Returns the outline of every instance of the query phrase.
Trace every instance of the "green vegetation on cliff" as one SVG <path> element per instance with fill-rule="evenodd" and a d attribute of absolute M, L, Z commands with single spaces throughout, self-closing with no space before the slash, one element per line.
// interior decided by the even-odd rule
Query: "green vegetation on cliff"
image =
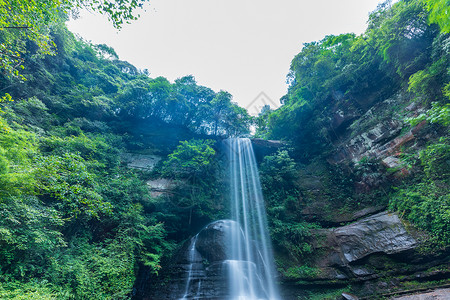
<path fill-rule="evenodd" d="M 261 177 L 279 270 L 285 280 L 296 283 L 304 288 L 328 282 L 339 287 L 351 283 L 354 288 L 366 280 L 363 275 L 344 273 L 339 280 L 336 276 L 344 266 L 336 266 L 337 273 L 333 275 L 329 268 L 324 268 L 324 257 L 331 255 L 319 251 L 332 251 L 325 246 L 334 241 L 323 241 L 322 233 L 333 229 L 319 229 L 342 226 L 385 209 L 395 212 L 408 224 L 421 244 L 418 251 L 428 259 L 447 256 L 450 245 L 450 164 L 449 108 L 450 102 L 450 47 L 448 1 L 433 1 L 409 0 L 383 3 L 370 15 L 366 32 L 361 35 L 347 34 L 328 36 L 317 42 L 306 43 L 301 51 L 292 61 L 288 77 L 289 91 L 281 100 L 282 105 L 279 109 L 262 113 L 257 120 L 257 136 L 269 139 L 283 139 L 289 146 L 289 150 L 265 158 L 260 168 Z M 391 274 L 385 278 L 377 273 L 380 282 L 387 282 L 403 270 L 395 262 L 389 267 Z M 379 287 L 367 284 L 365 294 Z M 360 268 L 375 268 L 369 262 Z M 444 271 L 441 278 L 448 278 Z"/>
<path fill-rule="evenodd" d="M 245 110 L 233 102 L 230 93 L 199 86 L 191 74 L 171 82 L 162 77 L 150 78 L 147 72 L 119 59 L 114 50 L 106 45 L 93 45 L 76 39 L 63 25 L 66 15 L 76 7 L 87 6 L 107 14 L 115 26 L 135 18 L 134 12 L 144 0 L 120 0 L 118 7 L 107 1 L 38 1 L 13 0 L 0 2 L 0 98 L 0 299 L 125 299 L 131 296 L 138 272 L 149 270 L 149 278 L 164 271 L 169 257 L 187 239 L 212 220 L 227 217 L 221 170 L 221 151 L 216 141 L 231 136 L 248 135 L 254 121 L 257 137 L 286 140 L 288 147 L 263 158 L 260 164 L 261 181 L 265 196 L 271 235 L 283 280 L 311 280 L 322 275 L 314 260 L 323 241 L 314 238 L 321 227 L 340 226 L 387 207 L 416 226 L 430 243 L 422 250 L 430 254 L 448 249 L 450 238 L 450 139 L 449 135 L 450 113 L 450 48 L 448 0 L 402 0 L 391 6 L 389 0 L 370 15 L 367 30 L 363 35 L 344 34 L 305 44 L 301 52 L 293 59 L 288 77 L 289 91 L 282 99 L 282 107 L 272 111 L 267 106 L 258 118 L 252 119 Z M 141 155 L 150 154 L 163 158 L 153 169 L 130 169 L 122 157 L 130 152 Z M 150 191 L 148 182 L 164 178 L 175 186 L 162 196 Z M 355 149 L 359 139 L 364 141 L 361 153 Z"/>
<path fill-rule="evenodd" d="M 432 202 L 436 201 L 442 205 L 428 205 L 426 199 L 420 200 L 422 207 L 418 213 L 416 204 L 409 204 L 409 196 L 400 197 L 400 190 L 394 194 L 391 207 L 405 212 L 408 219 L 426 229 L 430 230 L 440 238 L 449 231 L 448 168 L 447 150 L 449 143 L 448 138 L 439 139 L 440 135 L 447 136 L 450 116 L 448 107 L 450 99 L 448 91 L 450 83 L 450 65 L 448 25 L 448 9 L 443 1 L 425 1 L 414 0 L 397 2 L 391 7 L 388 2 L 382 4 L 369 16 L 368 29 L 362 35 L 344 34 L 337 36 L 328 36 L 320 41 L 305 44 L 301 52 L 293 59 L 288 77 L 290 84 L 288 92 L 281 100 L 284 105 L 279 109 L 269 113 L 265 118 L 266 122 L 260 126 L 258 134 L 273 139 L 284 139 L 290 142 L 293 148 L 294 157 L 307 165 L 315 158 L 333 154 L 339 144 L 355 131 L 360 129 L 351 124 L 378 103 L 399 93 L 407 95 L 411 102 L 424 107 L 424 112 L 411 118 L 400 119 L 405 129 L 427 119 L 429 127 L 439 132 L 430 141 L 428 146 L 419 152 L 413 154 L 405 147 L 405 154 L 413 155 L 417 165 L 417 176 L 424 179 L 420 183 L 429 188 L 436 187 Z M 346 175 L 357 181 L 363 163 L 354 165 L 354 170 Z M 424 196 L 430 194 L 429 189 L 420 189 L 416 186 L 412 194 L 421 190 Z M 270 191 L 269 198 L 275 195 L 276 191 Z M 448 245 L 448 237 L 443 239 L 444 244 Z M 430 174 L 440 174 L 437 179 Z M 372 119 L 382 117 L 373 115 Z"/>
<path fill-rule="evenodd" d="M 120 61 L 114 51 L 105 45 L 92 45 L 76 39 L 61 23 L 64 19 L 61 13 L 76 5 L 87 5 L 106 12 L 115 25 L 134 18 L 131 13 L 142 1 L 122 1 L 124 6 L 106 8 L 106 2 L 88 1 L 63 2 L 49 1 L 37 11 L 36 23 L 31 23 L 29 13 L 38 4 L 27 1 L 11 1 L 1 4 L 0 9 L 8 12 L 9 17 L 2 13 L 0 39 L 4 50 L 0 55 L 3 72 L 0 78 L 2 96 L 0 125 L 0 299 L 124 299 L 130 297 L 139 269 L 146 269 L 156 274 L 161 270 L 162 260 L 171 254 L 175 246 L 223 211 L 216 174 L 218 162 L 214 139 L 249 132 L 250 116 L 233 102 L 231 95 L 223 91 L 217 92 L 197 84 L 193 76 L 187 76 L 170 83 L 166 78 L 152 78 L 125 61 Z M 150 150 L 167 160 L 152 172 L 129 169 L 121 157 L 124 152 Z M 154 198 L 145 180 L 162 174 L 180 183 L 172 196 Z M 28 31 L 11 31 L 8 27 L 20 25 L 33 28 L 33 35 Z M 17 14 L 15 21 L 10 17 Z"/>

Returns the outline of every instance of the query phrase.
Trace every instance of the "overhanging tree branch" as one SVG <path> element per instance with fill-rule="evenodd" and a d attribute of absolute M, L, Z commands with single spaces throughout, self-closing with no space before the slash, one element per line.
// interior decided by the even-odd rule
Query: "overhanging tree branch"
<path fill-rule="evenodd" d="M 6 27 L 2 27 L 2 29 L 28 29 L 32 27 L 29 26 L 10 26 Z"/>

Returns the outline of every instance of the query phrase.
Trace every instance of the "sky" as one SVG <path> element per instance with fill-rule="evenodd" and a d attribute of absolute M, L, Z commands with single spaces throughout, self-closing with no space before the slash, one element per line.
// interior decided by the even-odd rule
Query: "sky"
<path fill-rule="evenodd" d="M 104 16 L 81 10 L 79 19 L 71 20 L 67 23 L 70 30 L 95 44 L 106 44 L 114 48 L 121 60 L 126 60 L 140 69 L 148 69 L 151 77 L 164 76 L 173 82 L 177 78 L 192 74 L 196 79 L 197 83 L 211 88 L 215 91 L 225 90 L 233 94 L 233 101 L 248 109 L 251 114 L 256 114 L 262 104 L 268 104 L 275 108 L 280 105 L 279 100 L 287 91 L 286 76 L 289 72 L 290 62 L 301 50 L 303 43 L 321 40 L 327 35 L 352 32 L 360 35 L 366 29 L 369 12 L 374 11 L 381 0 L 189 0 L 151 0 L 140 13 L 140 18 L 130 24 L 125 24 L 120 31 L 116 30 Z"/>

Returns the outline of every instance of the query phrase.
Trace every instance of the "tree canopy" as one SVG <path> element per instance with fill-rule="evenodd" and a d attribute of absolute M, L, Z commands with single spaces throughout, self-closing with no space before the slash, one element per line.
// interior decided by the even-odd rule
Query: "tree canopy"
<path fill-rule="evenodd" d="M 52 40 L 50 33 L 56 27 L 61 26 L 71 13 L 81 8 L 87 8 L 100 13 L 105 14 L 116 28 L 120 28 L 123 23 L 137 19 L 136 9 L 141 8 L 147 0 L 119 0 L 113 1 L 79 0 L 2 0 L 0 3 L 0 67 L 4 75 L 16 77 L 20 75 L 20 70 L 24 68 L 23 62 L 29 55 L 54 55 L 56 50 L 56 45 Z"/>

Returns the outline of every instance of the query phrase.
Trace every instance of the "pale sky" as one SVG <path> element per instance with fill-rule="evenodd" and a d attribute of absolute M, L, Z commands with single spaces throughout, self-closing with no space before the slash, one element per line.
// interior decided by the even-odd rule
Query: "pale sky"
<path fill-rule="evenodd" d="M 292 58 L 301 50 L 303 43 L 320 40 L 327 35 L 353 32 L 359 35 L 365 30 L 369 12 L 375 10 L 380 0 L 237 0 L 151 0 L 139 20 L 124 25 L 120 31 L 115 30 L 105 17 L 82 11 L 79 19 L 67 22 L 69 29 L 95 44 L 106 44 L 114 48 L 121 60 L 126 60 L 140 69 L 148 69 L 151 77 L 163 76 L 172 81 L 180 77 L 191 74 L 195 76 L 197 83 L 211 88 L 216 91 L 225 90 L 233 94 L 233 101 L 246 108 L 262 92 L 278 106 L 280 98 L 287 92 L 286 78 Z"/>

